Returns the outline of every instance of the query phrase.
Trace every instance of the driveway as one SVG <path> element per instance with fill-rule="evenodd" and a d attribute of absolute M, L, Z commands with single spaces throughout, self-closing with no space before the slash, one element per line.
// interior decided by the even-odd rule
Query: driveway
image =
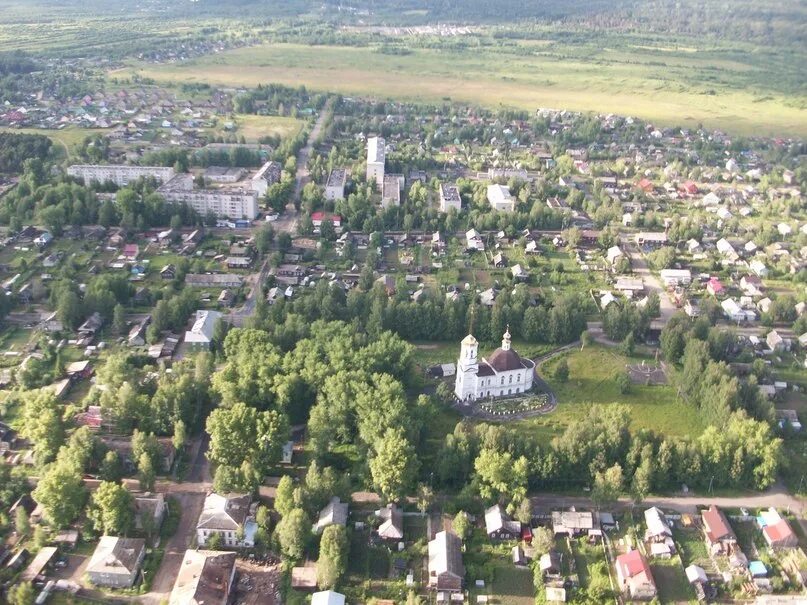
<path fill-rule="evenodd" d="M 161 563 L 152 583 L 151 591 L 140 598 L 141 602 L 151 605 L 158 605 L 167 599 L 177 576 L 186 550 L 190 547 L 195 533 L 196 522 L 202 509 L 206 493 L 183 493 L 173 495 L 182 510 L 179 525 L 176 532 L 165 544 L 165 552 Z"/>

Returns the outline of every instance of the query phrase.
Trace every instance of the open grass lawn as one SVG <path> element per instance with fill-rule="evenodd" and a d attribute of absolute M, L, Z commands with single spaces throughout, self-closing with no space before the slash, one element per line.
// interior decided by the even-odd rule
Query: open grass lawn
<path fill-rule="evenodd" d="M 529 568 L 517 567 L 509 560 L 496 566 L 494 578 L 491 588 L 491 598 L 490 602 L 505 605 L 533 605 L 534 599 L 533 574 Z"/>
<path fill-rule="evenodd" d="M 235 117 L 236 133 L 239 136 L 243 136 L 248 143 L 253 143 L 266 136 L 278 136 L 283 139 L 294 136 L 299 132 L 305 123 L 303 120 L 291 117 L 275 116 L 265 116 L 240 114 Z"/>
<path fill-rule="evenodd" d="M 699 529 L 693 528 L 683 529 L 676 526 L 673 530 L 673 536 L 676 544 L 680 551 L 680 555 L 685 566 L 693 564 L 698 565 L 707 570 L 712 566 L 704 540 L 703 535 Z"/>
<path fill-rule="evenodd" d="M 164 82 L 204 82 L 221 85 L 248 86 L 272 82 L 343 93 L 429 101 L 454 100 L 492 106 L 512 106 L 531 110 L 537 107 L 556 107 L 633 115 L 665 124 L 693 126 L 699 123 L 744 134 L 786 133 L 800 135 L 807 133 L 807 110 L 793 98 L 763 87 L 765 62 L 774 60 L 770 57 L 733 61 L 720 52 L 664 52 L 662 61 L 657 50 L 640 44 L 618 50 L 580 42 L 558 41 L 549 48 L 520 48 L 511 50 L 492 46 L 475 47 L 472 52 L 443 48 L 413 48 L 408 55 L 387 55 L 368 47 L 314 46 L 280 43 L 236 49 L 176 64 L 156 65 L 137 63 L 112 72 L 112 76 L 127 77 L 134 73 Z"/>
<path fill-rule="evenodd" d="M 559 358 L 554 358 L 538 368 L 539 375 L 547 379 L 560 401 L 557 410 L 548 415 L 528 420 L 522 424 L 530 425 L 549 436 L 560 432 L 569 424 L 585 417 L 589 406 L 595 404 L 609 405 L 622 403 L 629 406 L 633 429 L 651 429 L 662 435 L 698 435 L 704 428 L 700 420 L 690 407 L 677 399 L 674 389 L 668 385 L 657 386 L 632 385 L 628 393 L 621 394 L 614 378 L 625 371 L 627 362 L 636 363 L 613 350 L 595 345 L 571 352 L 566 358 L 570 368 L 570 379 L 565 383 L 559 383 L 551 379 L 553 367 L 559 362 Z"/>
<path fill-rule="evenodd" d="M 71 127 L 67 127 L 61 130 L 56 130 L 32 128 L 16 128 L 0 127 L 0 132 L 8 132 L 22 134 L 33 134 L 47 136 L 53 141 L 54 145 L 61 147 L 65 157 L 71 159 L 73 155 L 73 149 L 75 145 L 82 142 L 86 137 L 110 132 L 108 130 Z"/>
<path fill-rule="evenodd" d="M 654 560 L 651 566 L 652 574 L 656 582 L 659 593 L 659 599 L 662 604 L 671 604 L 695 602 L 695 595 L 687 579 L 683 568 L 679 559 L 675 557 L 667 561 Z"/>

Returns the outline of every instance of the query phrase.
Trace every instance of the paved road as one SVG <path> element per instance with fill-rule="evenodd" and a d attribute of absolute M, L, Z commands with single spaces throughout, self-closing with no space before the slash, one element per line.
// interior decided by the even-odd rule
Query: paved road
<path fill-rule="evenodd" d="M 676 313 L 677 309 L 667 294 L 666 290 L 660 281 L 650 269 L 644 256 L 635 244 L 624 239 L 621 242 L 623 248 L 630 258 L 632 271 L 635 276 L 643 279 L 647 293 L 654 292 L 658 294 L 660 302 L 660 317 L 657 319 L 664 324 Z"/>
<path fill-rule="evenodd" d="M 262 285 L 265 281 L 269 268 L 268 261 L 264 261 L 259 271 L 249 275 L 246 279 L 246 283 L 249 284 L 250 288 L 243 305 L 237 309 L 232 310 L 229 315 L 230 323 L 235 327 L 242 327 L 245 321 L 248 317 L 252 316 L 255 310 L 258 296 L 262 294 Z"/>
<path fill-rule="evenodd" d="M 295 233 L 300 214 L 296 205 L 300 200 L 304 186 L 310 181 L 310 173 L 308 169 L 308 163 L 313 151 L 314 145 L 321 133 L 325 123 L 332 113 L 332 102 L 329 102 L 320 113 L 308 137 L 306 145 L 302 147 L 298 153 L 296 160 L 297 169 L 294 196 L 287 206 L 285 212 L 273 225 L 276 232 L 284 232 Z"/>

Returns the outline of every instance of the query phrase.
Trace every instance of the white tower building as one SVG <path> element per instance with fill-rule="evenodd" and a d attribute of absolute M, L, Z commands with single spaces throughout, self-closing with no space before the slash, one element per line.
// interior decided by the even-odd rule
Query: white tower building
<path fill-rule="evenodd" d="M 516 351 L 512 349 L 512 340 L 508 329 L 503 336 L 501 347 L 492 353 L 489 359 L 483 358 L 481 362 L 478 361 L 478 341 L 470 334 L 462 341 L 455 382 L 455 396 L 461 401 L 472 401 L 482 398 L 491 398 L 512 396 L 527 392 L 532 388 L 535 364 L 532 360 L 521 358 Z"/>

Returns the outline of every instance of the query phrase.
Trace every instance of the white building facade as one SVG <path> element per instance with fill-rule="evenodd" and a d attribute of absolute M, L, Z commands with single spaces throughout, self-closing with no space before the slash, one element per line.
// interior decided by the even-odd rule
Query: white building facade
<path fill-rule="evenodd" d="M 375 181 L 379 189 L 383 189 L 385 170 L 385 139 L 380 137 L 372 137 L 368 139 L 367 154 L 366 177 L 368 182 Z"/>
<path fill-rule="evenodd" d="M 81 179 L 87 184 L 94 182 L 101 183 L 112 182 L 119 187 L 123 187 L 141 178 L 153 178 L 160 183 L 166 183 L 174 177 L 175 173 L 173 167 L 145 166 L 121 165 L 73 165 L 67 168 L 67 174 L 72 177 Z"/>
<path fill-rule="evenodd" d="M 455 382 L 455 396 L 461 401 L 473 401 L 485 398 L 505 397 L 523 393 L 532 389 L 535 364 L 532 360 L 521 358 L 511 345 L 511 337 L 509 330 L 503 335 L 502 346 L 493 353 L 489 359 L 484 358 L 478 362 L 478 342 L 471 333 L 462 341 Z"/>

